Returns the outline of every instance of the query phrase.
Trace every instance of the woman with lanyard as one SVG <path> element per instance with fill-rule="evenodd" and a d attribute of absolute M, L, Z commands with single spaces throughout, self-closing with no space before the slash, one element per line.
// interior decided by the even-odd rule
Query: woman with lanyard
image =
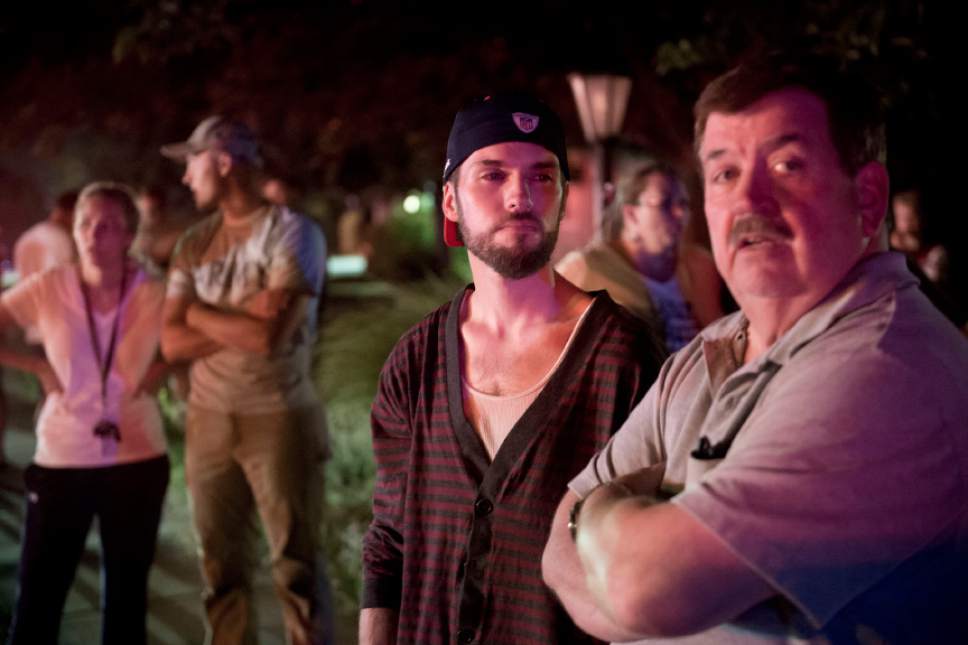
<path fill-rule="evenodd" d="M 61 615 L 93 518 L 97 517 L 102 548 L 102 643 L 144 644 L 148 570 L 152 563 L 169 468 L 161 420 L 154 394 L 167 369 L 157 357 L 164 284 L 149 278 L 127 255 L 138 221 L 138 212 L 129 190 L 120 184 L 94 183 L 84 188 L 77 201 L 73 233 L 79 261 L 35 275 L 0 296 L 0 327 L 34 325 L 40 329 L 46 357 L 37 357 L 0 344 L 0 362 L 36 374 L 48 394 L 37 422 L 37 444 L 33 462 L 25 471 L 27 503 L 16 605 L 8 643 L 56 644 Z"/>

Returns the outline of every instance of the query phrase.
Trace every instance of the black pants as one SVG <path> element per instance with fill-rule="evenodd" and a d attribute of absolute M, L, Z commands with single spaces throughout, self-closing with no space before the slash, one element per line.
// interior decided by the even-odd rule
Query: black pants
<path fill-rule="evenodd" d="M 92 519 L 98 517 L 102 550 L 102 644 L 142 644 L 146 642 L 147 578 L 153 559 L 164 496 L 169 477 L 169 458 L 163 456 L 144 461 L 102 468 L 45 468 L 32 463 L 25 472 L 27 507 L 19 574 L 17 600 L 8 641 L 12 645 L 56 645 L 64 604 L 82 554 Z"/>

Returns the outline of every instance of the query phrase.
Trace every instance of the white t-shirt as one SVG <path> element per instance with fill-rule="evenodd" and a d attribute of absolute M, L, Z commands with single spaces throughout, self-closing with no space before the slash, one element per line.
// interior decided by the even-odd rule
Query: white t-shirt
<path fill-rule="evenodd" d="M 44 467 L 100 467 L 142 460 L 165 454 L 166 445 L 157 404 L 151 395 L 133 396 L 157 353 L 164 293 L 164 283 L 147 278 L 140 269 L 130 281 L 122 304 L 114 357 L 108 377 L 106 402 L 102 403 L 101 374 L 92 344 L 77 265 L 70 264 L 36 274 L 0 295 L 4 304 L 20 326 L 35 325 L 40 332 L 46 354 L 64 390 L 47 396 L 37 424 L 37 443 L 34 462 Z M 106 353 L 114 320 L 114 313 L 94 313 L 102 355 Z M 93 435 L 93 429 L 103 419 L 119 425 L 121 442 L 106 441 Z"/>

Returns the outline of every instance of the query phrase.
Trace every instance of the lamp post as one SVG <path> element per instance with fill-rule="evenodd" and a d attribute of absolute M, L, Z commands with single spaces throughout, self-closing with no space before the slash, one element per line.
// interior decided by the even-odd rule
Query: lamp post
<path fill-rule="evenodd" d="M 609 203 L 614 195 L 612 183 L 612 150 L 617 136 L 621 131 L 631 90 L 631 79 L 621 75 L 572 73 L 567 76 L 575 101 L 585 140 L 595 148 L 603 193 L 603 197 L 594 214 L 596 237 L 600 231 L 602 209 Z"/>

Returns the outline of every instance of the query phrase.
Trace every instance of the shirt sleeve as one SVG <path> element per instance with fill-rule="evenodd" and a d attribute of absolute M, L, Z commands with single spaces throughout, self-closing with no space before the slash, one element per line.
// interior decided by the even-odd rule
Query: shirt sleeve
<path fill-rule="evenodd" d="M 196 297 L 190 254 L 190 240 L 194 230 L 193 228 L 181 236 L 174 249 L 167 277 L 165 294 L 167 298 L 187 298 L 192 299 Z"/>
<path fill-rule="evenodd" d="M 41 293 L 44 288 L 44 280 L 47 272 L 32 275 L 0 294 L 0 301 L 10 313 L 16 323 L 22 328 L 37 326 L 40 315 L 41 301 Z"/>
<path fill-rule="evenodd" d="M 376 466 L 376 477 L 373 496 L 373 519 L 363 539 L 363 559 L 364 583 L 362 607 L 398 608 L 400 604 L 402 589 L 402 568 L 404 539 L 403 510 L 405 505 L 411 435 L 407 406 L 408 396 L 404 370 L 395 368 L 398 363 L 406 359 L 399 347 L 389 357 L 380 378 L 377 395 L 372 408 L 371 421 L 373 447 Z"/>
<path fill-rule="evenodd" d="M 859 359 L 846 352 L 824 355 L 824 369 L 800 369 L 795 360 L 785 365 L 766 391 L 724 460 L 672 501 L 699 520 L 760 575 L 796 605 L 819 627 L 828 622 L 840 609 L 950 529 L 958 519 L 960 490 L 957 453 L 933 393 L 931 379 L 896 358 Z"/>
<path fill-rule="evenodd" d="M 284 230 L 277 245 L 273 250 L 267 272 L 267 288 L 272 289 L 286 289 L 317 296 L 321 293 L 323 284 L 326 262 L 326 249 L 325 240 L 319 227 L 314 222 L 303 216 L 287 213 L 293 220 Z"/>

